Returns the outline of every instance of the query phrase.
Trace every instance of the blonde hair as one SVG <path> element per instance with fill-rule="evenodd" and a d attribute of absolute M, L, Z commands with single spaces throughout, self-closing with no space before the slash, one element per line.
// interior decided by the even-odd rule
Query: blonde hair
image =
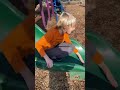
<path fill-rule="evenodd" d="M 72 26 L 75 22 L 76 24 L 76 19 L 73 15 L 66 12 L 63 12 L 60 16 L 58 22 L 57 23 L 57 27 L 60 28 L 64 27 L 65 26 L 70 26 L 71 25 Z"/>

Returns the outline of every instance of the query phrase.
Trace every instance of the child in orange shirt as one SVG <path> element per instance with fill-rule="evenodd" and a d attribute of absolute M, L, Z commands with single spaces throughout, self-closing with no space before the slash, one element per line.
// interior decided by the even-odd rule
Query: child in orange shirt
<path fill-rule="evenodd" d="M 76 18 L 72 15 L 66 12 L 63 12 L 60 16 L 56 26 L 50 29 L 41 39 L 36 42 L 35 47 L 40 54 L 45 60 L 47 64 L 47 67 L 50 68 L 53 66 L 53 60 L 58 61 L 64 57 L 69 55 L 69 54 L 73 52 L 76 53 L 76 54 L 79 58 L 82 63 L 84 63 L 84 61 L 81 56 L 78 52 L 78 51 L 72 44 L 69 38 L 69 34 L 71 34 L 71 32 L 75 30 L 76 20 Z"/>
<path fill-rule="evenodd" d="M 114 78 L 112 74 L 109 69 L 104 62 L 104 58 L 103 57 L 97 50 L 95 45 L 88 40 L 86 39 L 87 40 L 86 49 L 86 66 L 90 64 L 88 63 L 91 61 L 88 61 L 92 59 L 95 63 L 96 64 L 101 68 L 109 81 L 112 86 L 116 88 L 118 87 L 118 83 L 117 82 Z"/>
<path fill-rule="evenodd" d="M 26 18 L 23 22 L 15 27 L 5 38 L 0 44 L 0 50 L 2 50 L 2 52 L 5 56 L 9 63 L 11 65 L 15 72 L 21 74 L 21 75 L 24 79 L 29 89 L 30 90 L 34 90 L 34 85 L 35 87 L 34 82 L 35 80 L 34 75 L 24 62 L 23 59 L 26 55 L 32 54 L 34 51 L 34 36 L 33 34 L 35 33 L 31 33 L 33 30 L 32 31 L 30 30 L 33 26 L 34 28 L 34 22 L 33 24 L 34 18 L 34 14 L 32 14 Z M 34 60 L 33 61 L 34 63 Z"/>

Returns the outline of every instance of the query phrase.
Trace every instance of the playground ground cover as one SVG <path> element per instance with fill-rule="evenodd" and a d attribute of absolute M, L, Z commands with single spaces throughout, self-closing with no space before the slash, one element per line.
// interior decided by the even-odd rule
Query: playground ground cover
<path fill-rule="evenodd" d="M 120 11 L 119 13 L 120 9 L 120 1 L 118 0 L 110 0 L 112 1 L 106 0 L 100 0 L 99 3 L 98 1 L 96 6 L 99 8 L 94 9 L 96 10 L 91 11 L 90 15 L 86 17 L 87 27 L 85 28 L 91 28 L 93 32 L 98 33 L 100 35 L 111 44 L 112 44 L 113 47 L 120 51 L 120 38 L 119 40 L 120 36 Z"/>

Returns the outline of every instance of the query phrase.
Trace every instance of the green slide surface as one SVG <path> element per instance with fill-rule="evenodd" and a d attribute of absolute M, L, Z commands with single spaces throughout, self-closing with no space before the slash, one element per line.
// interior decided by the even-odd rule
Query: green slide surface
<path fill-rule="evenodd" d="M 20 23 L 21 23 L 21 21 L 25 18 L 24 14 L 23 14 L 16 9 L 8 0 L 0 0 L 0 11 L 2 11 L 0 14 L 0 41 L 2 41 L 14 27 Z"/>
<path fill-rule="evenodd" d="M 27 90 L 27 87 L 23 79 L 20 74 L 16 74 L 10 65 L 5 57 L 1 52 L 0 54 L 0 85 L 1 85 L 3 90 Z"/>
<path fill-rule="evenodd" d="M 68 72 L 72 71 L 79 72 L 85 72 L 85 68 L 80 64 L 82 64 L 79 60 L 77 56 L 73 53 L 69 56 L 64 58 L 63 58 L 62 62 L 55 62 L 53 68 L 50 69 L 50 71 L 59 71 Z M 46 67 L 46 63 L 44 59 L 40 57 L 39 52 L 38 54 L 37 50 L 35 54 L 36 66 L 43 69 L 49 69 Z M 38 25 L 35 25 L 35 42 L 37 42 L 45 33 Z M 72 39 L 71 40 L 72 42 L 76 47 L 79 51 L 79 52 L 82 56 L 85 61 L 85 50 L 80 43 L 79 44 L 76 40 Z"/>
<path fill-rule="evenodd" d="M 0 87 L 1 85 L 0 90 L 27 90 L 27 87 L 25 87 L 25 82 L 23 85 L 23 82 L 16 79 L 15 81 L 14 79 L 7 77 L 9 76 L 3 75 L 5 74 L 0 73 Z"/>
<path fill-rule="evenodd" d="M 88 32 L 86 35 L 87 35 L 88 40 L 89 40 L 94 44 L 95 44 L 96 47 L 99 52 L 103 55 L 105 64 L 107 65 L 110 70 L 120 86 L 120 52 L 119 52 L 116 50 L 107 42 L 100 36 L 93 33 Z M 90 65 L 86 66 L 86 85 L 87 87 L 96 88 L 98 90 L 113 90 L 113 89 L 109 83 L 105 76 L 98 66 L 92 62 Z M 100 84 L 97 84 L 98 83 Z"/>

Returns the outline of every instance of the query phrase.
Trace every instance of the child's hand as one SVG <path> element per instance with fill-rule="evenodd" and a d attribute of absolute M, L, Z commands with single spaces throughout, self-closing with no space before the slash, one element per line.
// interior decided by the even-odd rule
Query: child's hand
<path fill-rule="evenodd" d="M 52 68 L 53 66 L 53 62 L 50 58 L 46 60 L 47 66 L 48 68 Z"/>
<path fill-rule="evenodd" d="M 85 63 L 83 59 L 80 57 L 79 56 L 80 61 L 84 64 Z"/>
<path fill-rule="evenodd" d="M 46 61 L 47 65 L 48 68 L 52 68 L 53 66 L 53 62 L 47 55 L 47 53 L 44 57 L 45 61 Z"/>
<path fill-rule="evenodd" d="M 113 87 L 117 88 L 118 86 L 118 85 L 117 81 L 116 81 L 108 67 L 107 67 L 105 63 L 104 65 L 104 62 L 100 64 L 97 65 L 103 70 L 103 71 L 109 81 Z"/>
<path fill-rule="evenodd" d="M 114 82 L 111 82 L 111 85 L 116 88 L 118 87 L 118 83 L 116 81 L 112 81 Z"/>
<path fill-rule="evenodd" d="M 83 64 L 85 63 L 83 59 L 79 53 L 76 53 L 78 57 Z"/>

